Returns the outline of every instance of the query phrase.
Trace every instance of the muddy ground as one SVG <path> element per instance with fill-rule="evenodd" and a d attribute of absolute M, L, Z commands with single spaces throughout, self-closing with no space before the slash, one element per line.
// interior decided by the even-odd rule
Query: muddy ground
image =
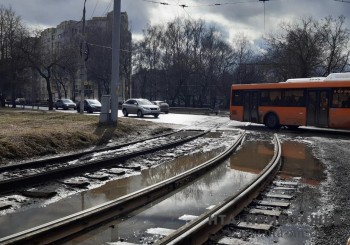
<path fill-rule="evenodd" d="M 327 180 L 322 182 L 320 189 L 319 204 L 320 206 L 319 213 L 328 219 L 325 223 L 314 227 L 314 233 L 311 240 L 311 244 L 327 244 L 331 245 L 338 244 L 346 244 L 350 236 L 350 200 L 349 196 L 350 184 L 349 178 L 350 170 L 350 140 L 345 137 L 336 137 L 329 139 L 322 137 L 315 137 L 312 139 L 315 143 L 314 151 L 315 155 L 319 157 L 326 166 Z"/>

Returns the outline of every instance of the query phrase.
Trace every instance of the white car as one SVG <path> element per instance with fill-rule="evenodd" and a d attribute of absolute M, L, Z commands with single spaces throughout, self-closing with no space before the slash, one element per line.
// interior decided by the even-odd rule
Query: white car
<path fill-rule="evenodd" d="M 139 117 L 141 118 L 145 115 L 152 115 L 156 118 L 160 115 L 160 110 L 159 106 L 153 104 L 153 103 L 146 99 L 137 98 L 132 98 L 125 101 L 122 105 L 122 111 L 124 116 L 126 117 L 130 114 L 135 114 Z"/>

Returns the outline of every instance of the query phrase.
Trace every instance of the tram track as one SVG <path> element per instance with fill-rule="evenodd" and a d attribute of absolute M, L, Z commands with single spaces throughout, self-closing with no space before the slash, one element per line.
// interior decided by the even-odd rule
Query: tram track
<path fill-rule="evenodd" d="M 166 195 L 170 192 L 185 185 L 214 166 L 217 163 L 221 161 L 235 150 L 244 137 L 243 133 L 229 148 L 213 159 L 208 161 L 201 165 L 176 176 L 144 189 L 125 196 L 91 209 L 86 210 L 50 223 L 1 239 L 0 238 L 0 243 L 9 244 L 45 244 L 56 239 L 60 240 L 59 236 L 68 237 L 70 232 L 76 233 L 77 229 L 82 230 L 90 229 L 95 226 L 121 215 L 131 211 L 162 196 Z"/>
<path fill-rule="evenodd" d="M 6 194 L 49 181 L 50 181 L 93 171 L 103 168 L 113 166 L 129 169 L 140 170 L 140 167 L 129 167 L 122 164 L 128 159 L 147 154 L 166 149 L 169 149 L 193 140 L 206 134 L 211 131 L 221 126 L 223 123 L 213 119 L 206 121 L 208 130 L 197 130 L 192 128 L 204 123 L 199 121 L 190 127 L 185 127 L 176 131 L 162 134 L 122 144 L 109 146 L 61 156 L 37 160 L 4 166 L 0 167 L 0 195 Z M 122 163 L 118 165 L 117 166 L 116 162 Z M 94 178 L 91 174 L 89 178 Z"/>
<path fill-rule="evenodd" d="M 227 224 L 228 224 L 246 207 L 254 201 L 265 188 L 275 177 L 281 165 L 281 145 L 278 139 L 277 135 L 274 136 L 275 146 L 275 150 L 273 158 L 258 176 L 240 190 L 240 191 L 229 197 L 221 203 L 187 224 L 161 240 L 157 244 L 161 245 L 166 244 L 202 244 L 209 240 L 210 236 L 216 233 L 220 230 Z"/>
<path fill-rule="evenodd" d="M 84 157 L 95 153 L 111 151 L 119 149 L 140 143 L 150 140 L 159 139 L 157 138 L 164 137 L 173 135 L 183 130 L 175 130 L 177 131 L 156 135 L 157 136 L 148 137 L 144 139 L 136 140 L 126 143 L 110 146 L 103 147 L 85 151 L 79 152 L 53 157 L 35 160 L 31 161 L 27 161 L 17 164 L 12 164 L 0 167 L 0 173 L 21 169 L 37 168 L 44 167 L 49 165 L 58 164 L 66 161 L 70 161 Z"/>
<path fill-rule="evenodd" d="M 16 164 L 9 164 L 4 166 L 0 166 L 0 175 L 5 172 L 9 171 L 30 169 L 31 168 L 39 168 L 48 166 L 58 164 L 65 162 L 72 161 L 79 159 L 89 158 L 90 155 L 97 153 L 101 153 L 105 152 L 118 150 L 126 147 L 158 139 L 164 137 L 169 137 L 173 136 L 176 137 L 176 135 L 182 132 L 191 131 L 195 132 L 196 131 L 207 132 L 220 126 L 222 123 L 218 122 L 214 119 L 205 122 L 208 123 L 214 122 L 214 125 L 210 125 L 208 130 L 197 130 L 192 128 L 202 124 L 204 122 L 198 122 L 190 126 L 187 126 L 177 130 L 170 132 L 156 135 L 142 139 L 136 140 L 126 143 L 108 146 L 93 148 L 95 149 L 86 150 L 63 155 L 46 158 L 35 160 L 26 161 Z"/>
<path fill-rule="evenodd" d="M 56 179 L 91 171 L 115 165 L 128 159 L 142 155 L 178 146 L 185 143 L 207 134 L 211 130 L 190 132 L 190 131 L 181 130 L 174 133 L 158 136 L 151 139 L 130 143 L 126 146 L 134 145 L 138 143 L 143 143 L 147 145 L 149 141 L 159 140 L 163 136 L 162 144 L 158 144 L 150 147 L 138 147 L 139 149 L 127 152 L 120 147 L 114 148 L 110 148 L 104 151 L 98 150 L 99 154 L 108 154 L 109 156 L 104 156 L 99 159 L 93 159 L 85 154 L 86 160 L 81 162 L 76 162 L 73 164 L 66 164 L 68 163 L 61 164 L 57 163 L 57 159 L 51 160 L 55 162 L 54 165 L 50 160 L 48 165 L 41 161 L 21 165 L 17 173 L 16 173 L 15 169 L 11 169 L 11 176 L 21 176 L 19 177 L 14 177 L 0 180 L 0 194 L 3 194 L 18 190 L 18 189 L 35 185 Z M 30 174 L 26 175 L 24 170 L 28 169 L 32 170 L 34 166 L 38 167 L 43 165 L 42 169 L 36 168 Z M 112 151 L 117 149 L 121 149 L 114 155 L 110 153 Z M 9 171 L 9 167 L 1 169 L 4 170 Z M 51 169 L 46 166 L 53 166 Z M 177 134 L 181 135 L 183 136 L 175 136 Z"/>
<path fill-rule="evenodd" d="M 167 195 L 174 190 L 183 186 L 191 182 L 204 172 L 208 171 L 212 167 L 206 166 L 207 162 L 201 165 L 201 170 L 197 173 L 192 172 L 192 169 L 186 172 L 190 172 L 191 174 L 185 177 L 181 175 L 173 178 L 178 178 L 172 184 L 167 183 L 169 180 L 164 181 L 158 184 L 164 185 L 161 190 L 157 189 L 151 189 L 155 186 L 151 186 L 150 192 L 146 194 L 142 192 L 143 190 L 131 194 L 124 197 L 97 207 L 98 211 L 94 208 L 85 211 L 71 215 L 49 223 L 0 239 L 0 244 L 45 244 L 53 242 L 64 242 L 77 235 L 77 228 L 79 233 L 83 233 L 87 231 L 109 222 L 117 217 L 124 215 L 144 205 Z M 231 152 L 238 146 L 237 142 L 242 140 L 245 137 L 242 135 L 224 154 Z M 270 183 L 272 176 L 269 172 L 262 177 L 266 181 Z M 199 244 L 197 240 L 193 243 L 188 243 L 188 238 L 185 238 L 185 242 L 174 242 L 174 244 Z M 228 155 L 222 157 L 223 153 L 212 161 L 220 161 Z M 167 241 L 165 240 L 163 244 L 173 243 L 173 241 Z M 258 176 L 260 176 L 267 172 L 266 167 L 263 172 Z M 218 213 L 220 218 L 227 214 Z M 216 215 L 210 216 L 210 220 L 215 219 Z M 250 187 L 259 193 L 261 190 L 255 190 L 255 187 Z M 275 152 L 274 159 L 279 154 Z M 261 186 L 263 182 L 259 182 L 258 186 Z M 275 140 L 278 148 L 278 139 Z M 277 152 L 281 150 L 277 148 Z M 271 164 L 272 160 L 269 164 L 269 167 Z M 214 209 L 218 211 L 216 207 Z M 190 233 L 194 233 L 192 230 Z"/>

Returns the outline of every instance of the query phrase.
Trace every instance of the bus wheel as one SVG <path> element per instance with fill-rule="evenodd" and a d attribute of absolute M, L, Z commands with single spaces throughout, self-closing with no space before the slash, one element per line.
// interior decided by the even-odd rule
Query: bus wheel
<path fill-rule="evenodd" d="M 281 127 L 280 123 L 279 125 L 279 121 L 278 117 L 273 113 L 269 113 L 271 114 L 268 114 L 265 120 L 265 124 L 268 128 L 273 129 L 277 129 Z"/>

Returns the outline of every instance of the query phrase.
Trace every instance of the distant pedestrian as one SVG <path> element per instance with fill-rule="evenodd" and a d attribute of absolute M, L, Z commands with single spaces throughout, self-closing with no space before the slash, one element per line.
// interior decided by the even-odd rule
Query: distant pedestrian
<path fill-rule="evenodd" d="M 2 94 L 0 94 L 0 103 L 2 107 L 5 107 L 6 106 L 5 101 L 5 100 Z"/>
<path fill-rule="evenodd" d="M 217 116 L 218 115 L 219 109 L 219 103 L 215 103 L 214 108 L 214 112 Z"/>

